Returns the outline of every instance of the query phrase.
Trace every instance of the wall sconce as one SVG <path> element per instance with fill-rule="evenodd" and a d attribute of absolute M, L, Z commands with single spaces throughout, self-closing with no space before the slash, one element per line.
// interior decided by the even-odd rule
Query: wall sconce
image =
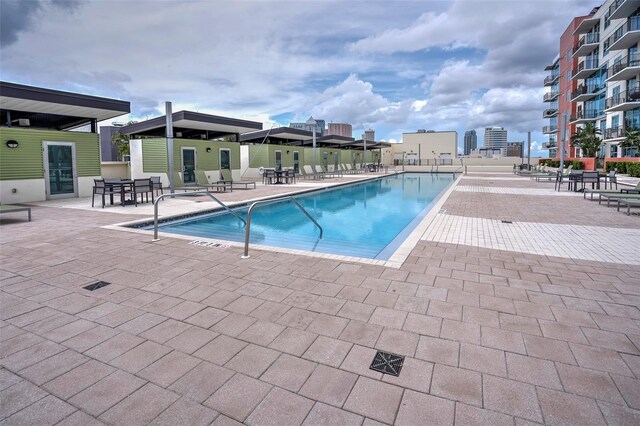
<path fill-rule="evenodd" d="M 9 148 L 16 148 L 20 145 L 19 144 L 16 140 L 7 140 L 6 142 L 6 146 Z"/>
<path fill-rule="evenodd" d="M 207 153 L 211 152 L 211 148 L 209 147 L 207 147 L 206 150 Z"/>
<path fill-rule="evenodd" d="M 287 149 L 286 154 L 289 154 L 291 152 L 288 150 Z"/>

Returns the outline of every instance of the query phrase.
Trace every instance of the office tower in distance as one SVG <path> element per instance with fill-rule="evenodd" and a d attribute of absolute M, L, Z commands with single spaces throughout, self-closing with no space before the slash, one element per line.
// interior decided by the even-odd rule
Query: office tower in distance
<path fill-rule="evenodd" d="M 329 123 L 328 125 L 327 134 L 330 135 L 349 137 L 353 137 L 352 125 L 347 123 Z"/>
<path fill-rule="evenodd" d="M 501 127 L 489 127 L 485 128 L 484 137 L 484 148 L 499 149 L 501 150 L 503 156 L 506 156 L 507 140 L 507 130 Z"/>
<path fill-rule="evenodd" d="M 464 139 L 464 155 L 468 155 L 472 152 L 470 151 L 477 149 L 477 135 L 475 130 L 470 130 L 465 132 Z"/>

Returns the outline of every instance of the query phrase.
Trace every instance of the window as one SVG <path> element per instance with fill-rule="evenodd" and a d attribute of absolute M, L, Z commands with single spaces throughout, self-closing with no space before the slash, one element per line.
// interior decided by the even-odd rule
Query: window
<path fill-rule="evenodd" d="M 610 148 L 610 157 L 617 157 L 618 155 L 618 145 L 611 145 Z"/>
<path fill-rule="evenodd" d="M 612 117 L 611 122 L 611 128 L 613 129 L 617 129 L 619 126 L 619 115 L 616 115 Z"/>
<path fill-rule="evenodd" d="M 604 29 L 607 29 L 609 27 L 610 23 L 610 14 L 608 11 L 604 16 Z"/>

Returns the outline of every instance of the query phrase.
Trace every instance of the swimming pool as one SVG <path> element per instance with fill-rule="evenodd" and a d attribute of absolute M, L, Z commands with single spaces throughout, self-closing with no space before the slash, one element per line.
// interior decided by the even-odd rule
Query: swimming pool
<path fill-rule="evenodd" d="M 318 222 L 323 227 L 324 237 L 319 240 L 319 229 L 292 203 L 287 201 L 254 207 L 251 223 L 251 243 L 262 245 L 373 259 L 388 260 L 420 221 L 425 217 L 439 196 L 456 178 L 450 174 L 404 173 L 294 196 L 298 201 Z M 160 231 L 164 232 L 229 241 L 244 242 L 245 230 L 243 223 L 229 213 L 221 212 L 194 218 L 172 221 L 160 225 Z M 246 218 L 247 208 L 235 210 Z"/>

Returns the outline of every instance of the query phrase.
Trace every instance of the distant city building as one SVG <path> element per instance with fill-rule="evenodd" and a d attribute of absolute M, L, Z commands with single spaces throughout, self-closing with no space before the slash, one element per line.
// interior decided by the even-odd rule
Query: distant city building
<path fill-rule="evenodd" d="M 406 156 L 405 159 L 412 163 L 417 165 L 428 164 L 433 164 L 433 160 L 451 160 L 457 158 L 457 131 L 447 131 L 419 130 L 414 133 L 403 133 L 403 140 L 402 145 L 403 151 Z"/>
<path fill-rule="evenodd" d="M 373 129 L 367 129 L 369 130 L 365 130 L 364 134 L 362 136 L 363 141 L 365 139 L 368 141 L 375 141 L 375 130 Z"/>
<path fill-rule="evenodd" d="M 506 156 L 509 157 L 519 157 L 519 158 L 523 157 L 524 149 L 523 150 L 524 142 L 508 142 L 507 145 L 507 152 Z"/>
<path fill-rule="evenodd" d="M 314 128 L 315 128 L 317 138 L 325 135 L 325 127 L 326 123 L 325 120 L 319 119 L 315 119 L 311 116 L 308 121 L 303 123 L 301 122 L 293 122 L 289 124 L 289 127 L 308 131 L 313 132 Z M 312 124 L 313 121 L 315 121 L 315 125 Z"/>
<path fill-rule="evenodd" d="M 353 137 L 352 125 L 347 123 L 329 123 L 328 126 L 327 134 L 330 135 L 342 136 L 349 137 Z"/>
<path fill-rule="evenodd" d="M 503 149 L 499 148 L 479 148 L 479 149 L 472 151 L 472 154 L 476 154 L 476 153 L 482 157 L 489 158 L 499 158 L 503 157 Z"/>
<path fill-rule="evenodd" d="M 502 150 L 502 155 L 505 156 L 506 155 L 507 141 L 507 130 L 501 127 L 491 127 L 485 128 L 484 135 L 484 141 L 483 148 L 500 149 Z"/>
<path fill-rule="evenodd" d="M 470 130 L 465 132 L 464 139 L 464 155 L 468 155 L 472 152 L 470 151 L 477 149 L 477 135 L 475 130 Z"/>

